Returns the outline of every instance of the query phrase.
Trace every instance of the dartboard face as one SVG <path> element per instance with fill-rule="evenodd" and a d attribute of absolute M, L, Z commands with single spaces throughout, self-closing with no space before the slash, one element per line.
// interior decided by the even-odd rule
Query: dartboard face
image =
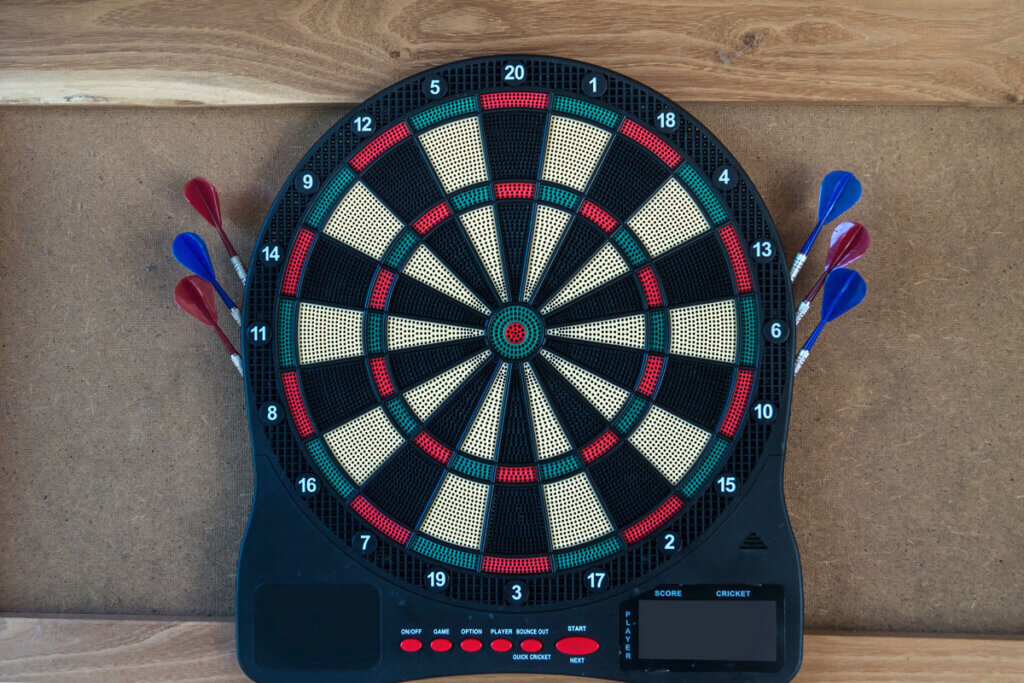
<path fill-rule="evenodd" d="M 256 447 L 270 450 L 301 505 L 346 549 L 394 580 L 464 602 L 537 606 L 585 599 L 595 591 L 627 585 L 670 561 L 685 561 L 685 550 L 710 529 L 754 470 L 775 413 L 788 410 L 785 349 L 762 334 L 785 309 L 788 291 L 769 219 L 746 176 L 723 148 L 683 110 L 631 80 L 587 65 L 543 58 L 496 58 L 459 63 L 400 83 L 358 107 L 325 136 L 296 169 L 262 232 L 245 304 L 246 368 Z"/>

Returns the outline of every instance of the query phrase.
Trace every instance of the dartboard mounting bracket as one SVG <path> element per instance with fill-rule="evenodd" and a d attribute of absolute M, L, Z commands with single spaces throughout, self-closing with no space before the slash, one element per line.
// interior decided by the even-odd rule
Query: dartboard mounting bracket
<path fill-rule="evenodd" d="M 513 55 L 466 60 L 414 75 L 356 106 L 317 142 L 285 182 L 260 232 L 243 303 L 243 360 L 256 480 L 252 514 L 241 553 L 237 589 L 237 651 L 244 670 L 255 679 L 393 681 L 433 676 L 498 672 L 565 673 L 631 681 L 664 680 L 665 670 L 709 680 L 792 678 L 800 664 L 803 604 L 799 562 L 782 495 L 782 470 L 792 382 L 792 296 L 780 244 L 766 207 L 737 161 L 703 126 L 670 100 L 622 75 L 587 64 L 548 57 Z"/>

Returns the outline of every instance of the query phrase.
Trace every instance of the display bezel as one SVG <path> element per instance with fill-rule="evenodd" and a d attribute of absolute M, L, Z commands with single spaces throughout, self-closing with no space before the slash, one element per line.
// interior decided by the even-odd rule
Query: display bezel
<path fill-rule="evenodd" d="M 702 584 L 698 585 L 664 585 L 640 594 L 621 604 L 619 612 L 620 621 L 619 638 L 620 666 L 625 670 L 688 672 L 711 671 L 760 672 L 775 672 L 781 669 L 784 662 L 785 640 L 785 628 L 784 591 L 781 585 Z M 702 601 L 725 602 L 770 601 L 776 604 L 776 657 L 774 661 L 743 660 L 653 659 L 639 658 L 639 645 L 642 634 L 642 624 L 639 617 L 639 607 L 641 601 L 664 601 L 685 602 Z M 719 591 L 749 591 L 749 595 L 744 597 L 720 596 Z"/>

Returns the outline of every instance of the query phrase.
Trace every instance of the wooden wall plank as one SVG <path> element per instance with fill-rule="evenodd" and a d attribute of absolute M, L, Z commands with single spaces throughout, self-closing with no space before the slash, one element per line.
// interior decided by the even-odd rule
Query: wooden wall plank
<path fill-rule="evenodd" d="M 235 660 L 233 625 L 227 621 L 185 621 L 111 618 L 15 617 L 0 618 L 0 680 L 30 681 L 99 680 L 115 683 L 160 680 L 199 681 L 246 681 Z M 879 683 L 888 681 L 942 683 L 974 681 L 1018 681 L 1024 679 L 1024 639 L 905 635 L 811 634 L 805 638 L 804 662 L 797 681 L 856 681 L 862 683 Z M 570 677 L 494 675 L 486 679 L 495 683 L 537 683 L 580 680 Z M 465 677 L 433 680 L 465 681 Z"/>
<path fill-rule="evenodd" d="M 792 101 L 807 102 L 1024 104 L 1024 14 L 1020 0 L 767 0 L 682 0 L 668 3 L 655 0 L 532 0 L 469 2 L 462 0 L 395 0 L 389 3 L 251 0 L 141 0 L 131 3 L 114 0 L 26 0 L 0 3 L 0 103 L 113 103 L 154 105 L 358 102 L 398 79 L 426 68 L 474 55 L 510 52 L 552 54 L 594 62 L 624 72 L 681 101 Z"/>

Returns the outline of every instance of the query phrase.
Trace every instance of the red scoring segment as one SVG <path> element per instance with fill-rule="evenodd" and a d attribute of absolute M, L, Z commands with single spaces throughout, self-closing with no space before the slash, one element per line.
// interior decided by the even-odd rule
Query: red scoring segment
<path fill-rule="evenodd" d="M 382 267 L 379 271 L 371 291 L 369 307 L 374 309 L 383 310 L 387 301 L 388 296 L 396 274 Z"/>
<path fill-rule="evenodd" d="M 546 556 L 542 556 L 523 558 L 511 558 L 488 556 L 483 556 L 481 568 L 483 572 L 498 574 L 523 574 L 546 573 L 550 571 L 550 559 Z"/>
<path fill-rule="evenodd" d="M 426 432 L 422 430 L 414 439 L 414 443 L 421 449 L 431 457 L 442 463 L 447 463 L 452 454 L 452 450 L 443 445 Z"/>
<path fill-rule="evenodd" d="M 754 374 L 752 370 L 746 369 L 739 369 L 737 379 L 731 402 L 720 430 L 720 433 L 730 438 L 734 437 L 741 421 L 749 399 L 752 388 Z"/>
<path fill-rule="evenodd" d="M 373 379 L 379 393 L 382 398 L 386 398 L 394 393 L 394 388 L 387 369 L 384 357 L 370 357 L 369 362 Z"/>
<path fill-rule="evenodd" d="M 357 153 L 349 161 L 350 166 L 357 171 L 361 172 L 375 159 L 392 146 L 411 135 L 408 125 L 403 121 L 386 130 L 368 143 Z"/>
<path fill-rule="evenodd" d="M 421 236 L 426 234 L 440 223 L 451 216 L 451 211 L 447 203 L 443 201 L 437 205 L 430 209 L 414 222 L 411 227 Z"/>
<path fill-rule="evenodd" d="M 618 225 L 618 221 L 604 210 L 589 200 L 584 200 L 580 206 L 579 211 L 580 214 L 597 225 L 607 233 L 613 232 Z"/>
<path fill-rule="evenodd" d="M 676 168 L 682 160 L 681 156 L 655 134 L 637 122 L 627 118 L 625 118 L 620 128 L 620 132 L 648 149 L 672 169 Z"/>
<path fill-rule="evenodd" d="M 652 396 L 660 378 L 662 368 L 664 359 L 660 356 L 648 356 L 645 365 L 643 373 L 637 387 L 637 391 L 643 395 L 648 397 Z"/>
<path fill-rule="evenodd" d="M 281 293 L 288 296 L 295 296 L 302 269 L 305 262 L 307 253 L 315 238 L 315 233 L 303 227 L 298 234 L 293 248 L 289 256 L 282 283 Z"/>
<path fill-rule="evenodd" d="M 495 480 L 502 483 L 524 483 L 536 481 L 537 477 L 535 466 L 498 466 Z"/>
<path fill-rule="evenodd" d="M 548 102 L 548 94 L 544 93 L 516 91 L 518 92 L 488 93 L 479 95 L 480 109 L 513 108 L 529 108 L 546 109 Z"/>
<path fill-rule="evenodd" d="M 679 512 L 684 507 L 682 502 L 677 496 L 671 496 L 655 510 L 643 519 L 622 532 L 623 537 L 629 545 L 633 545 L 652 533 Z"/>
<path fill-rule="evenodd" d="M 494 192 L 497 199 L 529 199 L 533 198 L 535 190 L 535 184 L 526 182 L 511 182 L 507 183 L 496 183 L 494 186 Z"/>
<path fill-rule="evenodd" d="M 619 442 L 619 437 L 610 430 L 607 430 L 595 440 L 579 450 L 585 462 L 589 464 L 606 453 Z"/>
<path fill-rule="evenodd" d="M 362 495 L 357 495 L 350 503 L 351 508 L 376 529 L 390 538 L 404 545 L 410 538 L 411 532 L 400 524 L 396 522 L 379 510 Z"/>
<path fill-rule="evenodd" d="M 299 389 L 296 371 L 282 372 L 281 377 L 287 404 L 301 438 L 310 438 L 314 433 L 314 427 L 308 415 Z"/>
<path fill-rule="evenodd" d="M 663 304 L 663 300 L 660 288 L 653 270 L 650 266 L 646 266 L 637 271 L 637 276 L 641 284 L 648 307 L 653 308 L 659 307 Z"/>
<path fill-rule="evenodd" d="M 719 234 L 725 247 L 735 275 L 738 291 L 742 293 L 752 292 L 752 280 L 745 254 L 733 225 L 729 224 L 719 229 Z"/>

